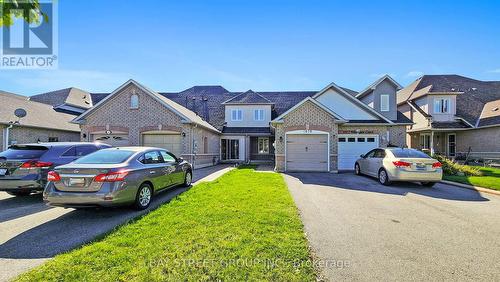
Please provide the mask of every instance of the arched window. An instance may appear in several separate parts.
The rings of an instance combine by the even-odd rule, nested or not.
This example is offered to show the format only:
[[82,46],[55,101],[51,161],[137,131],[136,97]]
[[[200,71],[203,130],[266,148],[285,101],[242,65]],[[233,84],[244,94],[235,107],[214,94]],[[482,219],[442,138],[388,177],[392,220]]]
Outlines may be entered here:
[[130,101],[130,108],[135,109],[137,109],[139,106],[139,99],[138,95],[134,94],[132,96],[131,94]]

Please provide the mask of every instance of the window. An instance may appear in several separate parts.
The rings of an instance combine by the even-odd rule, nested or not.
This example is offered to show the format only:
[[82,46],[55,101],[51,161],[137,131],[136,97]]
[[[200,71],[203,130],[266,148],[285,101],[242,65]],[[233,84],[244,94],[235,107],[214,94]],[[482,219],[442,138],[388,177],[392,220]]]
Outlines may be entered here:
[[138,95],[134,94],[132,96],[131,94],[130,101],[130,108],[133,109],[137,109],[139,106],[139,99]]
[[91,145],[84,145],[82,146],[77,146],[76,149],[76,156],[79,157],[87,155],[96,151],[97,151],[97,148],[95,146]]
[[58,142],[58,137],[49,137],[48,140],[48,142]]
[[143,164],[154,164],[161,163],[163,162],[158,151],[149,151],[151,152],[146,152],[140,160]]
[[380,96],[381,100],[380,103],[380,107],[381,111],[386,112],[390,110],[389,101],[389,95],[385,94],[384,94]]
[[371,137],[373,138],[367,138],[367,142],[375,142],[375,138]]
[[398,148],[396,149],[391,149],[392,154],[397,158],[430,158],[428,155],[420,151],[414,149],[402,148]]
[[355,142],[356,140],[356,138],[348,138],[348,142]]
[[164,161],[164,162],[169,163],[174,163],[176,162],[176,158],[171,154],[165,151],[160,151],[160,153]]
[[384,150],[380,149],[376,149],[373,157],[376,158],[384,158],[386,154]]
[[235,109],[231,110],[231,120],[234,121],[241,121],[242,119],[242,110],[238,109]]
[[264,119],[264,110],[262,109],[258,109],[254,110],[254,120],[257,121],[263,121]]
[[370,151],[364,155],[364,158],[370,158],[374,157],[375,152],[375,148],[374,150]]
[[450,101],[450,99],[448,98],[440,98],[434,100],[434,113],[449,113]]
[[360,142],[365,142],[365,138],[358,138],[357,141]]
[[62,156],[66,157],[71,156],[73,157],[76,156],[76,150],[75,146],[74,146],[70,148],[63,153]]
[[342,138],[344,137],[338,139],[340,143],[341,142],[346,142],[346,138]]
[[420,134],[421,140],[421,145],[422,149],[430,149],[430,135],[428,134],[422,134],[421,136]]
[[112,149],[104,149],[106,150],[101,150],[89,155],[84,156],[73,162],[76,164],[117,164],[125,162],[128,159],[136,152],[132,151]]
[[258,153],[261,154],[269,154],[269,138],[265,137],[259,137],[258,140]]

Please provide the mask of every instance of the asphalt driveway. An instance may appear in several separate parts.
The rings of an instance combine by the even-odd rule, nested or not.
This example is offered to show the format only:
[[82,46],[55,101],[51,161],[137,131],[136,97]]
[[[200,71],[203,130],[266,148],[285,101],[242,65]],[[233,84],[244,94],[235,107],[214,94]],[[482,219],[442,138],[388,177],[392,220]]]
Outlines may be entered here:
[[296,173],[284,175],[292,195],[300,211],[307,235],[323,276],[329,281],[348,280],[420,280],[469,280],[500,281],[500,197],[442,184],[438,184],[431,189],[412,183],[399,183],[389,187],[383,186],[371,178],[354,175],[350,173],[337,174],[317,173]]
[[[169,201],[177,195],[183,192],[188,188],[178,187],[164,192],[155,197],[149,208],[144,211],[136,211],[130,208],[94,209],[79,210],[48,207],[42,201],[41,193],[25,197],[13,197],[0,191],[0,281],[6,281],[58,254],[72,249],[106,234],[118,226],[146,213],[164,203]],[[195,170],[193,177],[193,181],[211,181],[229,170],[229,166],[222,165]]]

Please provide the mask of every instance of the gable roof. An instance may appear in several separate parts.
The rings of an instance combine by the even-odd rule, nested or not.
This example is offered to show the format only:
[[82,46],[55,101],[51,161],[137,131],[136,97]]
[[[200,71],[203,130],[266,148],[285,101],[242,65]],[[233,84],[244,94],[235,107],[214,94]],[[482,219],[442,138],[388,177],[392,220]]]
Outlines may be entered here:
[[71,123],[71,121],[74,117],[74,115],[67,114],[54,111],[51,105],[46,104],[33,101],[30,101],[28,97],[6,92],[0,91],[0,99],[3,103],[0,103],[0,124],[10,124],[19,120],[14,114],[14,111],[19,108],[25,109],[27,113],[26,117],[20,119],[19,126],[25,126],[41,128],[76,132],[80,132],[80,129],[78,125]]
[[220,132],[210,124],[202,119],[195,113],[173,101],[161,95],[139,83],[131,79],[122,85],[110,94],[108,95],[92,108],[86,111],[82,114],[73,120],[73,122],[77,123],[83,119],[86,116],[94,111],[112,97],[131,84],[135,85],[137,87],[156,100],[173,112],[178,115],[186,122],[191,122],[199,125],[206,128],[215,131]]
[[222,103],[225,104],[273,104],[271,101],[259,94],[251,90],[249,90],[236,96]]
[[339,122],[347,122],[346,120],[316,100],[311,97],[306,97],[306,98],[289,109],[273,120],[271,121],[274,122],[281,122],[283,118],[287,115],[292,112],[303,104],[307,102],[311,102],[313,103],[334,117]]
[[[488,112],[489,107],[496,101],[500,99],[500,81],[482,81],[458,75],[424,75],[405,88],[399,91],[397,96],[398,106],[407,101],[412,101],[429,94],[438,94],[442,93],[457,94],[456,99],[456,116],[463,119],[468,123],[477,126],[487,126],[500,124],[500,118],[496,118],[500,115],[500,111],[492,112]],[[489,113],[488,119],[483,119],[482,113]]]
[[46,104],[51,105],[56,108],[62,105],[68,105],[79,108],[86,109],[93,107],[92,98],[89,92],[73,87],[67,88],[58,90],[44,93],[32,96],[29,98],[30,100]]
[[375,90],[375,89],[378,85],[384,81],[388,81],[393,84],[396,88],[398,90],[402,89],[403,87],[396,81],[393,78],[386,74],[374,82],[362,91],[358,93],[355,97],[359,99],[370,93],[371,91]]
[[332,83],[327,86],[313,96],[312,98],[316,99],[318,97],[322,95],[328,91],[328,90],[334,88],[332,89],[338,90],[335,92],[339,93],[345,97],[356,105],[358,105],[369,113],[389,123],[394,123],[378,112],[376,110],[365,104],[357,98],[352,96],[346,91],[342,88],[332,82]]

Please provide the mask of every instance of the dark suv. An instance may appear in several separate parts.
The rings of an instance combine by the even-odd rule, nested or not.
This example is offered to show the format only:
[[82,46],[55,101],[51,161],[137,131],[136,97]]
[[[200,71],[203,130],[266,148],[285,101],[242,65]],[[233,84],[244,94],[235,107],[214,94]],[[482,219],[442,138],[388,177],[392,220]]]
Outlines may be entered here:
[[47,181],[47,173],[54,167],[72,162],[80,157],[104,148],[111,148],[108,144],[96,143],[74,142],[51,142],[49,143],[40,143],[16,145],[12,145],[5,151],[0,153],[0,190],[16,196],[24,196],[36,191],[42,191]]

